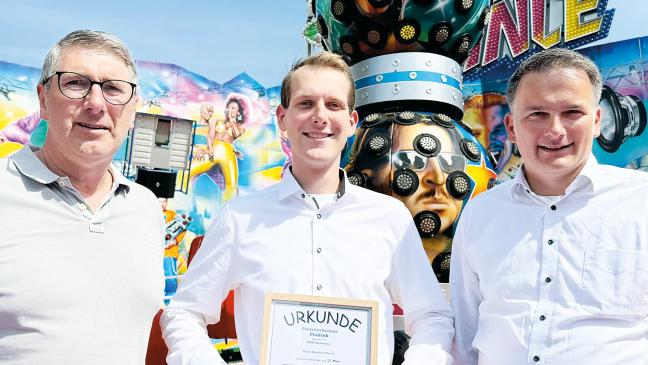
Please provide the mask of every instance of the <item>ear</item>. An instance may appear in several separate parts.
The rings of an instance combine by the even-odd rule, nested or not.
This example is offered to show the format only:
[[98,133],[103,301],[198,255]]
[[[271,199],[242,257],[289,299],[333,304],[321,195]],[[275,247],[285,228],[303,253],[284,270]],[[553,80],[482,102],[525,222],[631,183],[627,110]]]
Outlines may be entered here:
[[46,120],[48,120],[46,104],[45,101],[47,90],[44,86],[44,85],[39,83],[37,86],[37,94],[39,102],[40,108],[40,118]]
[[514,121],[512,116],[512,112],[510,112],[506,114],[504,118],[504,122],[506,129],[508,137],[508,140],[512,142],[513,143],[517,143],[516,141],[516,137],[514,125]]
[[352,136],[355,133],[357,125],[359,120],[359,116],[356,110],[353,110],[350,115],[349,118],[349,120],[351,128],[349,136],[346,137],[348,137]]
[[595,138],[599,136],[601,132],[601,110],[600,106],[597,106],[595,111],[594,118],[594,123],[593,128],[592,137]]
[[276,110],[277,122],[279,127],[282,132],[286,132],[286,127],[285,123],[286,111],[281,104],[279,105],[278,105]]

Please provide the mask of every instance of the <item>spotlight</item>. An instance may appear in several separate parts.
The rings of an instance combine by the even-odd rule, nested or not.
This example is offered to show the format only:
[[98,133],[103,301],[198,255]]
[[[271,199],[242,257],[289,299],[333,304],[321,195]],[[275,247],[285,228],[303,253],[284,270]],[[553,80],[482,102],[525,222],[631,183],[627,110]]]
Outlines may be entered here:
[[380,123],[382,120],[382,115],[379,113],[372,113],[365,117],[360,126],[362,128],[368,128]]
[[478,27],[480,30],[485,28],[488,24],[490,20],[490,9],[489,7],[485,7],[482,12],[479,19],[478,23]]
[[317,20],[317,29],[319,34],[324,38],[328,38],[328,28],[323,17],[320,15],[318,15]]
[[428,42],[433,46],[440,46],[446,43],[450,39],[452,34],[452,30],[451,25],[447,22],[442,22],[436,24],[430,28],[428,35]]
[[367,186],[366,185],[367,178],[365,174],[361,172],[353,171],[355,172],[351,172],[347,173],[347,177],[350,183],[357,186],[363,187]]
[[392,190],[397,194],[401,196],[408,196],[414,193],[418,189],[419,181],[418,177],[415,172],[409,169],[398,169],[394,172],[394,176],[392,182]]
[[437,234],[440,230],[441,222],[440,218],[437,213],[430,211],[422,211],[414,216],[414,222],[417,229],[421,238],[430,238]]
[[433,270],[437,279],[441,283],[448,283],[449,281],[450,270],[451,256],[451,251],[443,251],[436,256],[433,260],[431,264]]
[[331,3],[331,12],[336,19],[345,24],[350,24],[354,19],[354,15],[355,5],[353,1],[347,0],[333,0]]
[[472,141],[466,138],[463,138],[460,143],[460,149],[468,159],[474,162],[479,162],[481,159],[481,153],[477,145]]
[[461,58],[465,58],[467,55],[471,45],[471,39],[470,35],[466,34],[465,34],[459,38],[455,43],[453,49],[455,55]]
[[448,116],[446,114],[436,113],[432,118],[432,120],[442,127],[450,128],[454,128],[454,123],[452,119]]
[[415,43],[418,39],[420,34],[420,26],[418,22],[414,19],[410,18],[402,19],[396,24],[394,35],[397,41],[402,44],[411,44]]
[[448,176],[446,182],[446,187],[451,196],[456,199],[461,200],[465,198],[471,188],[471,184],[468,175],[462,171],[452,171]]
[[597,139],[600,146],[606,151],[610,153],[617,151],[620,147],[628,138],[641,135],[645,129],[647,121],[644,103],[637,97],[633,95],[629,95],[625,96],[618,93],[605,84],[602,91],[601,100],[599,104],[602,110],[601,129],[601,133]]
[[409,111],[405,111],[398,113],[395,120],[396,123],[402,125],[412,125],[417,123],[419,119],[420,119],[418,115],[413,112]]
[[371,48],[378,49],[383,49],[387,43],[388,33],[386,29],[379,24],[374,22],[361,22],[358,26],[358,32],[362,40],[366,42]]
[[473,6],[474,4],[474,0],[455,0],[455,7],[460,14],[467,14]]
[[415,138],[413,142],[414,148],[418,153],[422,155],[427,157],[431,157],[436,156],[439,152],[441,148],[441,143],[437,137],[433,135],[426,133],[422,133]]
[[376,156],[380,156],[383,155],[389,151],[391,144],[390,138],[387,134],[383,133],[378,133],[373,135],[366,144],[366,148],[370,151]]
[[357,43],[354,37],[349,35],[345,35],[341,37],[340,37],[339,41],[340,45],[340,48],[344,54],[352,58],[353,58],[358,55],[359,51],[358,53]]

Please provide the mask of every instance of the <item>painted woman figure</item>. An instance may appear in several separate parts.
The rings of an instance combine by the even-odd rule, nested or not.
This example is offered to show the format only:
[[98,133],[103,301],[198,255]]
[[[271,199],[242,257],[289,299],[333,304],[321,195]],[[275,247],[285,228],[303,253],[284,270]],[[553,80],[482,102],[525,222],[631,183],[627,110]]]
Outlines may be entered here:
[[207,151],[203,151],[195,156],[190,175],[192,179],[205,172],[221,189],[223,193],[222,197],[225,202],[236,196],[238,185],[238,165],[237,158],[242,158],[243,154],[235,149],[233,142],[245,132],[245,124],[249,118],[249,104],[243,95],[231,93],[228,97],[226,103],[225,116],[224,120],[210,121],[207,136]]

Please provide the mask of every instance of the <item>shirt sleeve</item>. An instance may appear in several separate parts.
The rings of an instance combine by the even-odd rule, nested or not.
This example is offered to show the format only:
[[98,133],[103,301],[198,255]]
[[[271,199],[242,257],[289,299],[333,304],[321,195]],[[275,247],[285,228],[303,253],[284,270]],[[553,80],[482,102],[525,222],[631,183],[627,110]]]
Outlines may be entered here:
[[452,354],[456,361],[461,364],[472,365],[477,364],[477,353],[472,345],[477,330],[479,306],[483,299],[479,288],[479,278],[470,265],[466,252],[466,244],[470,242],[471,214],[470,205],[464,211],[458,224],[453,242],[453,246],[451,258],[450,285],[451,303],[455,318],[455,338],[452,350]]
[[403,213],[407,219],[403,219],[404,232],[395,252],[392,267],[392,274],[390,278],[390,289],[394,300],[404,310],[405,332],[411,337],[403,365],[429,364],[434,365],[447,365],[452,364],[452,358],[449,353],[454,332],[453,327],[453,316],[449,305],[445,299],[424,250],[419,234],[408,212],[403,206]]
[[169,365],[207,365],[226,364],[212,345],[207,333],[206,325],[218,322],[220,318],[221,304],[226,297],[230,290],[234,289],[235,283],[232,267],[232,260],[234,240],[234,223],[227,205],[218,217],[205,236],[203,242],[182,279],[179,289],[162,315],[161,322],[164,338],[169,350],[167,361]]

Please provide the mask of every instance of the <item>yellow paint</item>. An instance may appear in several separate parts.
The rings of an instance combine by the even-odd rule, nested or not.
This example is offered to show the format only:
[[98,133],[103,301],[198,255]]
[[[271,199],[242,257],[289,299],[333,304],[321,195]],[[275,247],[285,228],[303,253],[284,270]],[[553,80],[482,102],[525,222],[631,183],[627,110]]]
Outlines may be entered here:
[[567,42],[589,35],[596,33],[601,29],[602,18],[599,16],[587,22],[581,23],[581,15],[584,13],[590,12],[598,7],[598,0],[565,0],[565,41]]

